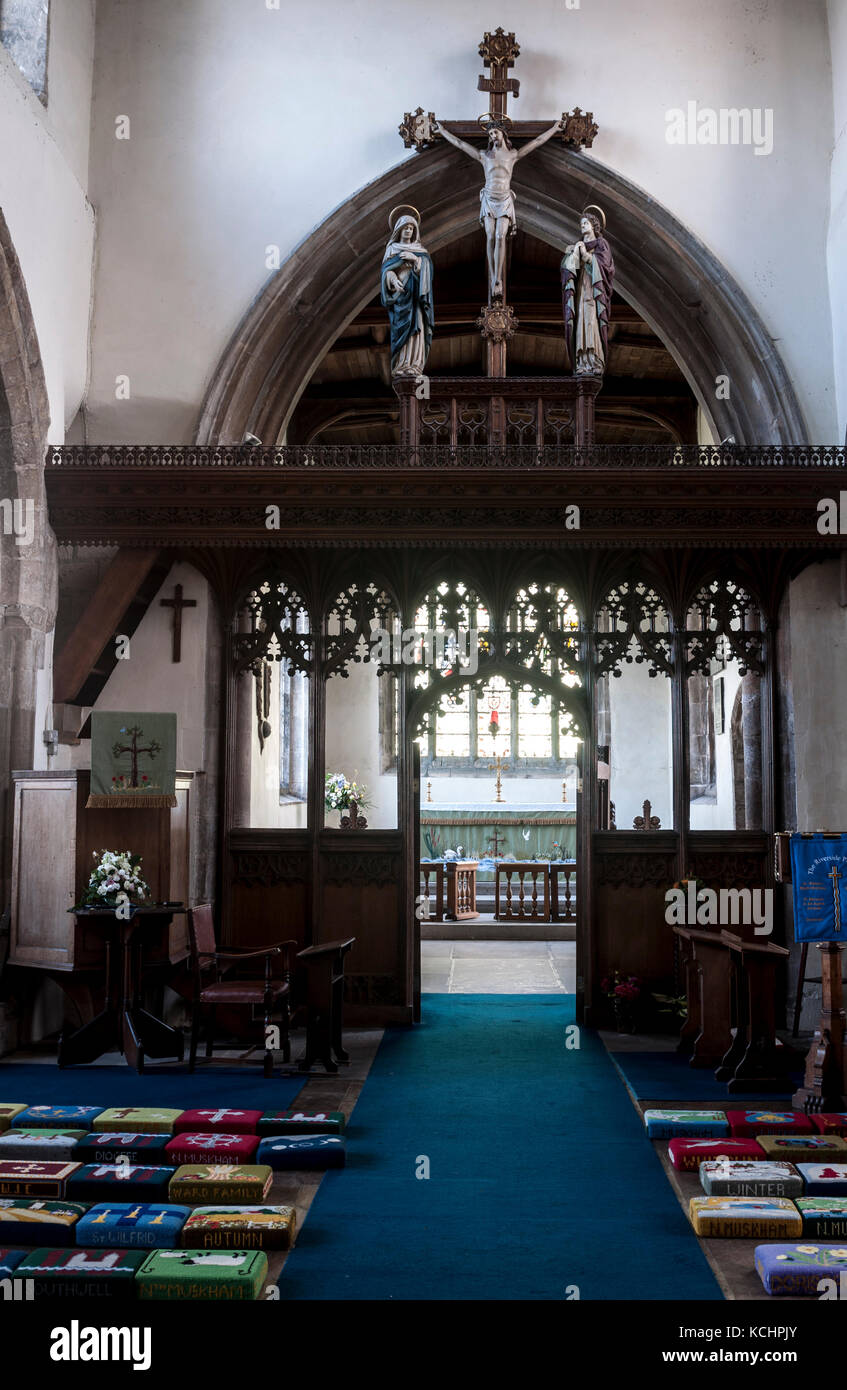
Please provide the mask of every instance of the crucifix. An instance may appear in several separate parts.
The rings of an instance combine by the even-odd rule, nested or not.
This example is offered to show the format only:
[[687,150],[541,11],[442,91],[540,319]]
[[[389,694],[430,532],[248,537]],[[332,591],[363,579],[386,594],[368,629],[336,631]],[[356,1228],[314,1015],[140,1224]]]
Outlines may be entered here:
[[176,584],[173,599],[160,599],[160,606],[168,607],[173,609],[173,624],[172,663],[179,663],[181,659],[182,613],[184,608],[190,608],[196,606],[196,601],[183,599],[183,588],[182,584]]
[[513,336],[518,323],[506,301],[506,239],[515,234],[517,222],[511,182],[514,164],[555,136],[573,148],[590,147],[598,130],[591,112],[583,113],[578,106],[551,125],[535,122],[514,122],[508,113],[508,95],[519,98],[520,81],[508,75],[521,51],[514,35],[499,27],[494,33],[486,32],[478,50],[489,76],[480,74],[477,88],[489,96],[489,110],[475,122],[450,121],[449,126],[421,108],[406,113],[399,129],[406,147],[421,151],[442,138],[483,165],[486,177],[480,196],[480,221],[485,231],[489,289],[488,305],[483,307],[478,324],[488,346],[488,376],[505,376],[506,340]]
[[137,725],[120,730],[131,740],[127,745],[117,742],[113,745],[112,754],[116,758],[129,753],[131,762],[130,783],[131,788],[139,788],[139,758],[142,754],[154,759],[161,750],[161,746],[156,740],[152,739],[146,748],[138,746],[139,738],[143,736],[143,729]]

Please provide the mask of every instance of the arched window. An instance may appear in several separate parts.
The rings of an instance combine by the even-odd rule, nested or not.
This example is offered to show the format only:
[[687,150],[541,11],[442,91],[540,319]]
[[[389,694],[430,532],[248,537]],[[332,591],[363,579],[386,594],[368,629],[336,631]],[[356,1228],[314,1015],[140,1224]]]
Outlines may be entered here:
[[0,42],[7,51],[40,100],[46,105],[47,99],[47,63],[49,12],[49,0],[0,0]]

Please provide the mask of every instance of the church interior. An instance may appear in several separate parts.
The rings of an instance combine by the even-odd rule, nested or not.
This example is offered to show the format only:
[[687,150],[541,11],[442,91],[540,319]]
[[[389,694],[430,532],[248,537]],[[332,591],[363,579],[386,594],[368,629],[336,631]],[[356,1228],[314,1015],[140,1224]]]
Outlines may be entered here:
[[847,1296],[847,1035],[843,985],[847,905],[847,713],[840,695],[847,647],[847,7],[844,2],[537,0],[490,14],[472,0],[418,10],[271,0],[0,0],[0,672],[0,1287],[5,1298],[85,1312],[99,1296],[173,1305],[187,1301],[650,1301],[699,1326],[725,1316],[795,1322],[813,1303]]

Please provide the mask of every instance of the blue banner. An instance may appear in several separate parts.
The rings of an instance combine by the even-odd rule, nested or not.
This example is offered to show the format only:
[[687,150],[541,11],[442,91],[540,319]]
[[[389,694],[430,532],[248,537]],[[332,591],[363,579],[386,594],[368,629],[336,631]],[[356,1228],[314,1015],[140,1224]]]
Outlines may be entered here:
[[815,834],[808,837],[795,832],[790,839],[795,940],[819,942],[828,941],[847,942],[847,835],[831,835]]

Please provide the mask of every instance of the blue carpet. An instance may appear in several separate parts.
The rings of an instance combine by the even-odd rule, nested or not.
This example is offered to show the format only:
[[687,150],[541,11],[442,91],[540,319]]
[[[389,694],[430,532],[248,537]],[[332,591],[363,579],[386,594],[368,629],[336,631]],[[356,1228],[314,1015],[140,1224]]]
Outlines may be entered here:
[[[326,1174],[280,1279],[281,1298],[304,1300],[567,1300],[569,1287],[578,1286],[581,1299],[719,1300],[722,1295],[617,1073],[598,1038],[583,1030],[580,1050],[566,1050],[565,1025],[573,1020],[574,1000],[569,996],[425,995],[419,1028],[387,1031],[349,1125],[348,1169]],[[430,1159],[430,1179],[415,1178],[422,1155]]]
[[766,1101],[772,1105],[776,1096],[790,1096],[802,1083],[799,1075],[793,1078],[789,1076],[782,1092],[730,1094],[725,1083],[717,1081],[712,1070],[690,1068],[687,1057],[673,1052],[618,1051],[611,1054],[632,1093],[638,1101],[716,1102],[729,1108],[743,1108],[749,1103],[757,1104]]
[[200,1068],[192,1075],[186,1071],[156,1070],[139,1075],[127,1066],[88,1066],[61,1070],[51,1064],[20,1064],[0,1061],[0,1103],[101,1105],[104,1109],[119,1106],[157,1106],[182,1109],[211,1107],[266,1109],[287,1107],[292,1103],[305,1082],[306,1077],[264,1078],[261,1068]]

